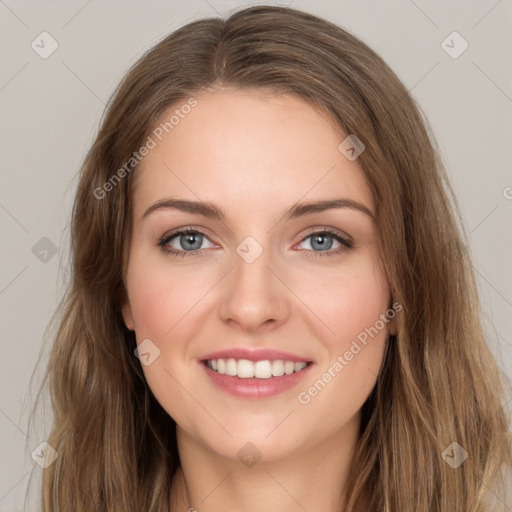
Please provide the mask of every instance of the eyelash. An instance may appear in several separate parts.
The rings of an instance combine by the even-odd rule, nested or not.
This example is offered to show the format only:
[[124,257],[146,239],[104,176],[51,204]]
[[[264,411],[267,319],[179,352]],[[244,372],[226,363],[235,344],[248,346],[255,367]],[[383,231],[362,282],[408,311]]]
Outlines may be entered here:
[[[198,230],[190,228],[184,228],[165,235],[159,240],[158,245],[164,254],[180,257],[192,256],[202,254],[206,249],[198,249],[190,251],[178,250],[167,247],[167,244],[175,237],[186,234],[200,234],[208,238],[205,234]],[[338,232],[329,228],[323,228],[320,230],[310,232],[299,242],[302,243],[311,236],[318,235],[330,235],[342,244],[343,246],[333,251],[320,251],[306,250],[306,252],[313,252],[315,257],[325,257],[339,254],[353,247],[353,243],[351,241],[340,236]]]

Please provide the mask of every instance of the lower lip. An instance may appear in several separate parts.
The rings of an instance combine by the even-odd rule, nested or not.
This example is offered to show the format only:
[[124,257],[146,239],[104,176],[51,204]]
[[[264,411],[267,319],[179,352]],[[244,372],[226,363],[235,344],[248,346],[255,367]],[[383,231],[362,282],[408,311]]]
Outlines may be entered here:
[[313,362],[298,372],[287,375],[265,379],[251,378],[241,378],[219,373],[207,367],[203,362],[198,362],[212,383],[234,396],[246,398],[254,398],[259,399],[273,396],[283,392],[293,387],[306,376],[313,365]]

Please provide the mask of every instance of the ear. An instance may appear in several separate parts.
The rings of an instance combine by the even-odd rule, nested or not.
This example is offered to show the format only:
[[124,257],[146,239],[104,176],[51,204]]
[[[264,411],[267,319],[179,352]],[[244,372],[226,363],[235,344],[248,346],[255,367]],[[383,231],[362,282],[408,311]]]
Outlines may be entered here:
[[123,289],[121,305],[121,310],[125,325],[130,330],[135,330],[134,320],[131,307],[126,293]]
[[128,301],[126,303],[122,305],[122,313],[124,320],[125,324],[128,329],[133,331],[135,329],[134,324],[131,308]]

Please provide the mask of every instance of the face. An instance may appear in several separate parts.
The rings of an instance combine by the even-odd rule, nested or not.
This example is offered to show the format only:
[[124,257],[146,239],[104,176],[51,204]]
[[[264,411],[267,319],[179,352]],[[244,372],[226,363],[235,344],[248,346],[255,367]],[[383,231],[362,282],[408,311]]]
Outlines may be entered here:
[[[133,202],[133,233],[125,276],[127,299],[122,311],[127,328],[134,330],[145,359],[142,370],[155,397],[177,424],[180,433],[212,452],[235,460],[246,443],[252,442],[267,460],[282,458],[320,445],[333,446],[357,432],[361,407],[374,386],[381,366],[387,336],[393,329],[389,290],[379,257],[376,232],[371,218],[376,207],[357,160],[350,160],[337,148],[347,135],[331,123],[328,117],[292,95],[265,95],[260,91],[222,91],[197,96],[197,105],[159,140],[137,170]],[[299,204],[321,203],[332,199],[331,208],[297,208]],[[218,216],[195,202],[212,206]],[[167,121],[179,104],[163,116]]]

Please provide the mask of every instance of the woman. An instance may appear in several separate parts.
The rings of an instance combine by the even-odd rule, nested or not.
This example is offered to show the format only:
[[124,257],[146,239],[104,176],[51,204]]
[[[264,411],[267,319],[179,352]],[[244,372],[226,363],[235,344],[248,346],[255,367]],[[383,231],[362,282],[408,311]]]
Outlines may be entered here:
[[43,510],[161,511],[200,510],[430,511],[507,510],[500,493],[501,473],[512,465],[502,378],[483,337],[473,273],[457,224],[457,210],[433,139],[417,105],[388,66],[362,42],[340,28],[302,11],[259,5],[236,12],[226,20],[206,19],[188,24],[161,41],[132,67],[111,100],[96,139],[83,164],[72,219],[72,281],[62,309],[48,370],[55,421],[48,442],[59,454],[43,475]]

